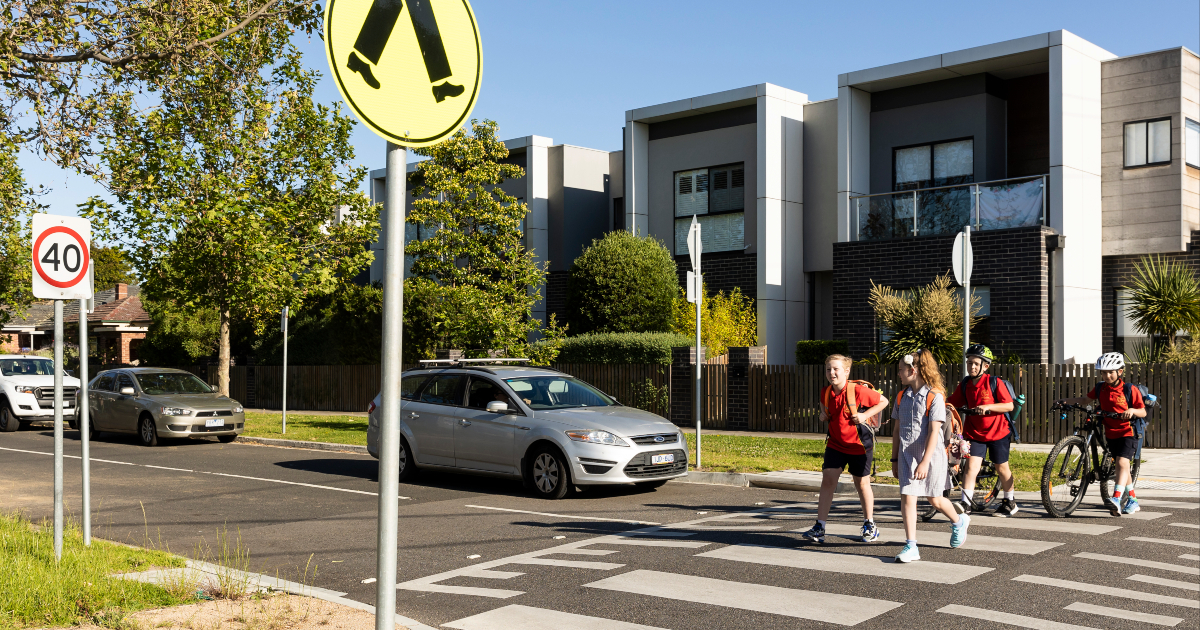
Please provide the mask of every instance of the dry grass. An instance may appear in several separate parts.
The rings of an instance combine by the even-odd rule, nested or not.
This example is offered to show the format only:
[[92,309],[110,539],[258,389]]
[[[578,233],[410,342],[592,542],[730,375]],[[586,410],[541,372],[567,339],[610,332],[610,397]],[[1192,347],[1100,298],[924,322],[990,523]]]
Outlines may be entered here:
[[[315,598],[282,594],[271,594],[233,600],[219,599],[180,606],[141,611],[124,617],[121,626],[129,630],[156,630],[162,628],[183,628],[194,630],[373,630],[376,617],[371,613]],[[100,626],[82,625],[77,630],[102,630]]]

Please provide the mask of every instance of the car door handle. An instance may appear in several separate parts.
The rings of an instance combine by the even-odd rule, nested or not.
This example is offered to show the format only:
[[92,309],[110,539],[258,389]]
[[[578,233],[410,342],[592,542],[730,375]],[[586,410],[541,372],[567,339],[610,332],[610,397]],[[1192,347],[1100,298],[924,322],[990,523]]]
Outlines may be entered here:
[[410,412],[409,415],[410,418],[418,418],[420,417],[419,414]]
[[516,428],[520,430],[529,430],[530,428],[531,427],[523,426],[517,426]]
[[473,423],[465,419],[460,419],[460,424],[463,426],[469,426]]

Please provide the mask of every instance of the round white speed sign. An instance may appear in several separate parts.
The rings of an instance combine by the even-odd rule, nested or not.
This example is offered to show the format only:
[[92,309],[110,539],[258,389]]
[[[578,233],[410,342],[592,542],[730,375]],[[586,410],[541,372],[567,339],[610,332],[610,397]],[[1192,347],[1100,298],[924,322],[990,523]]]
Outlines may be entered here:
[[87,299],[93,296],[88,276],[90,257],[90,224],[83,219],[40,214],[34,216],[32,240],[33,290],[35,297],[49,299]]

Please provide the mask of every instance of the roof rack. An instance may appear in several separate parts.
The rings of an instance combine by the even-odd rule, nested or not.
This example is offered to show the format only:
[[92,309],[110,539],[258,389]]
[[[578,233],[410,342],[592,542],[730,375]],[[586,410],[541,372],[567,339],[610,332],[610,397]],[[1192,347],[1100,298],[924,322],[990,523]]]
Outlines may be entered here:
[[419,363],[424,364],[446,364],[451,365],[474,364],[490,363],[511,362],[530,362],[529,358],[486,358],[482,359],[446,359],[420,360]]

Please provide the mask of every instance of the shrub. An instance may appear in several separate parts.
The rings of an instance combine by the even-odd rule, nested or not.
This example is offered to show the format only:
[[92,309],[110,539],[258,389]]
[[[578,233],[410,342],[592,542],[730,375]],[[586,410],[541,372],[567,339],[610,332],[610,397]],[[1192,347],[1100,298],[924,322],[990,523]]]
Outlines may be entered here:
[[652,364],[670,365],[671,361],[671,348],[676,347],[687,347],[693,345],[693,339],[686,336],[670,333],[596,333],[565,338],[556,360],[563,363]]
[[572,334],[644,332],[667,332],[671,330],[672,304],[678,289],[675,263],[670,253],[663,244],[653,238],[637,236],[626,231],[615,231],[593,241],[571,265],[568,281],[568,322]]
[[1200,337],[1196,336],[1190,338],[1184,339],[1170,347],[1162,354],[1162,361],[1168,363],[1200,363]]
[[[727,353],[729,347],[743,347],[757,345],[757,321],[754,300],[742,294],[740,288],[734,288],[727,296],[723,291],[711,296],[706,289],[701,311],[701,329],[703,346],[711,349],[713,358]],[[686,290],[679,288],[674,302],[673,331],[694,340],[689,345],[694,345],[695,329],[695,305],[686,301]]]
[[[951,287],[949,275],[938,276],[929,286],[914,288],[904,293],[872,283],[869,301],[880,324],[888,333],[882,343],[881,359],[888,362],[898,361],[903,356],[922,348],[930,350],[939,363],[948,364],[958,363],[962,359],[963,319],[962,300]],[[972,327],[977,323],[978,298],[972,297]]]
[[801,365],[822,365],[827,357],[833,354],[840,354],[849,356],[848,344],[847,340],[803,340],[797,342],[796,355],[796,364]]
[[1125,312],[1139,330],[1150,335],[1150,347],[1142,358],[1146,362],[1155,362],[1174,345],[1177,330],[1200,330],[1200,282],[1193,271],[1182,262],[1172,261],[1156,256],[1144,256],[1135,267],[1135,275],[1129,292],[1129,303],[1125,308]]

